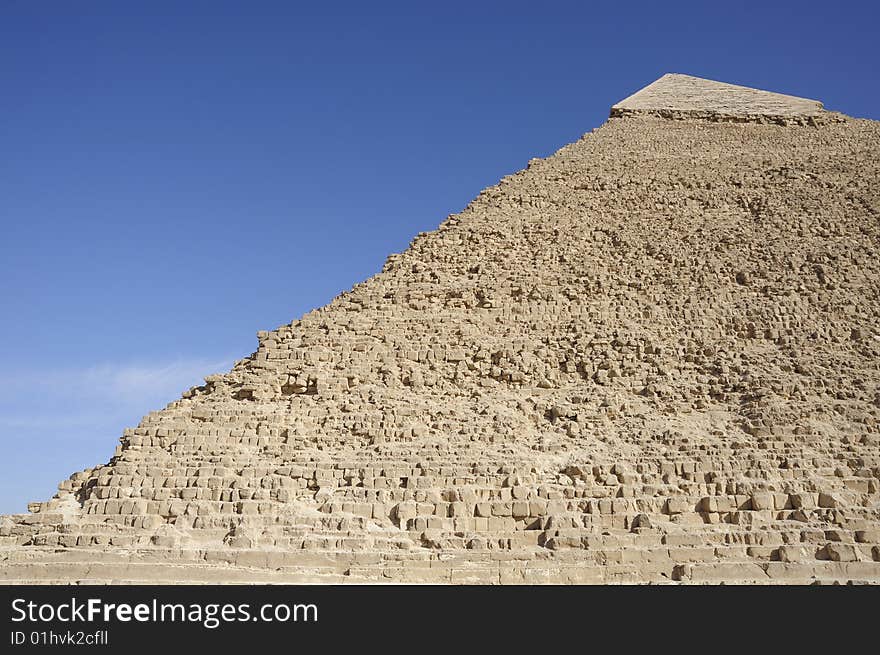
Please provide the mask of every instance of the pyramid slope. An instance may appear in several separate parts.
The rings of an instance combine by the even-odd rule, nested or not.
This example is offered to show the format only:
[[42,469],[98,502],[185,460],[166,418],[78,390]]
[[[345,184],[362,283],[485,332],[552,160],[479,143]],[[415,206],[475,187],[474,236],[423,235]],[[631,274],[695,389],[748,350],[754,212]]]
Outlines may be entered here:
[[619,115],[629,112],[664,113],[684,112],[727,117],[744,117],[815,118],[823,115],[823,105],[819,101],[771,92],[679,74],[669,73],[613,106],[611,115]]
[[785,126],[632,113],[620,117],[481,193],[467,208],[389,259],[380,273],[290,324],[258,335],[257,351],[124,432],[113,460],[64,481],[54,499],[31,506],[32,513],[0,518],[0,580],[240,582],[242,581],[631,582],[741,582],[880,581],[880,169],[880,123],[858,120]]

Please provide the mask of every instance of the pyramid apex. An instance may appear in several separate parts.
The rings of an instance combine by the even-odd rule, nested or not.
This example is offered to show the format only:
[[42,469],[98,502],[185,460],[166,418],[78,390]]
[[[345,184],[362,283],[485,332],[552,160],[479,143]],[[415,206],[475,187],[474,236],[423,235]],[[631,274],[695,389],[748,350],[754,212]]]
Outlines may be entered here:
[[680,117],[751,120],[770,119],[813,119],[825,113],[820,101],[716,81],[683,74],[670,72],[665,74],[647,86],[614,105],[611,110],[611,117],[638,114],[653,114],[669,118]]

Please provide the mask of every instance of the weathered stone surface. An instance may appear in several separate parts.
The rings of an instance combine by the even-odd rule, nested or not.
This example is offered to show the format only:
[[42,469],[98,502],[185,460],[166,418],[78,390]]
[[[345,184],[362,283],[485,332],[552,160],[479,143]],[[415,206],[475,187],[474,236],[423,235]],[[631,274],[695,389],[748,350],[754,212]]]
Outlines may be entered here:
[[607,124],[481,193],[467,208],[389,259],[381,272],[322,307],[274,331],[259,331],[257,351],[126,431],[111,462],[73,475],[50,501],[30,505],[31,513],[0,518],[0,581],[209,582],[410,581],[460,583],[744,582],[880,581],[880,331],[880,124],[826,113],[817,102],[669,75],[615,107]]
[[[623,116],[635,113],[660,115],[668,117],[710,118],[716,120],[730,120],[766,122],[781,121],[807,122],[832,118],[819,101],[766,91],[679,74],[669,73],[613,106],[611,116]],[[742,271],[736,274],[739,284],[748,284],[749,272]]]

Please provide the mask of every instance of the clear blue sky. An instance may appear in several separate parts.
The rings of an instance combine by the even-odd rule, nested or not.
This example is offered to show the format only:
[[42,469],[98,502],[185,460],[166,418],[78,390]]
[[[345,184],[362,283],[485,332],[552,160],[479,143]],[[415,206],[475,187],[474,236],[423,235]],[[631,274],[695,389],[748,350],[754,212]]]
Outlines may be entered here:
[[22,511],[28,501],[50,498],[59,479],[110,457],[123,428],[256,347],[255,332],[288,322],[380,269],[387,254],[403,250],[417,232],[432,229],[501,177],[522,168],[531,157],[547,155],[605,121],[610,105],[667,72],[680,72],[823,100],[826,106],[855,116],[879,118],[876,31],[880,16],[874,4],[610,2],[324,2],[316,10],[295,2],[40,2],[0,1],[0,446],[0,512]]

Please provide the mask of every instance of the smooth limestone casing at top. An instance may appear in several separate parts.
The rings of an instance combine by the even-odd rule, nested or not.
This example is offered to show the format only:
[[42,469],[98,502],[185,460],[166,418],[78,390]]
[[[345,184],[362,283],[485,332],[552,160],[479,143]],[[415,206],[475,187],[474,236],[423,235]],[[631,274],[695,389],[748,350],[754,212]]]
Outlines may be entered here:
[[111,462],[73,475],[52,499],[0,520],[0,582],[158,582],[749,583],[880,582],[880,124],[826,111],[815,101],[669,74],[617,105],[605,125],[480,193],[465,210],[415,238],[407,251],[391,256],[380,273],[291,324],[260,334],[257,351],[125,432]]

